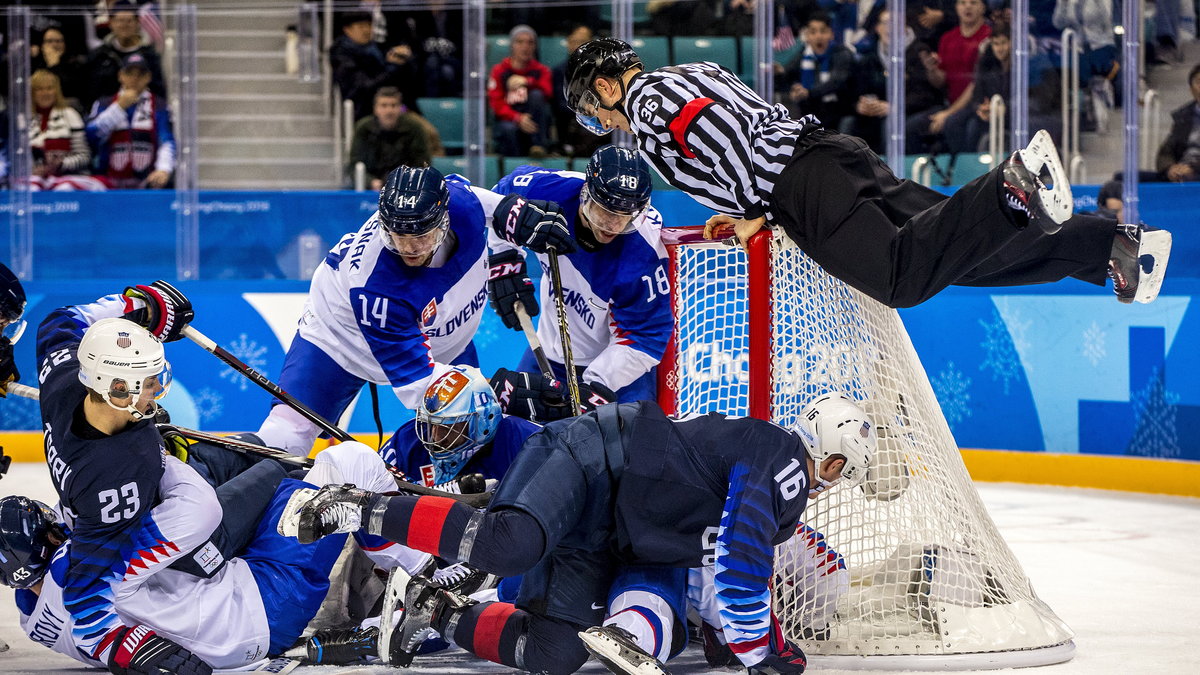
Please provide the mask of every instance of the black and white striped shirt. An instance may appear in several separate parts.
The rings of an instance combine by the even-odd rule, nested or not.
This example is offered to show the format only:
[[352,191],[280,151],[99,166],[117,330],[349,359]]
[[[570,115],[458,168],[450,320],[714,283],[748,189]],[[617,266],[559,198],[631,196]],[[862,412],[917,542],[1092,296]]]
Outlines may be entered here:
[[800,130],[807,123],[818,124],[813,116],[793,121],[782,104],[771,106],[724,67],[710,61],[667,67],[638,74],[629,82],[624,106],[640,153],[666,181],[717,212],[750,219],[770,214],[770,197],[776,178],[791,158]]

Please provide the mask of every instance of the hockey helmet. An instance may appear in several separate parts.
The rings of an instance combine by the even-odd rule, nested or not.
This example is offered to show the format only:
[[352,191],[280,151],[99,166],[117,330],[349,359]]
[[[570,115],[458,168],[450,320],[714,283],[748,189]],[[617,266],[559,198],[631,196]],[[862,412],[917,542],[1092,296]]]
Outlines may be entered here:
[[17,276],[6,266],[0,263],[0,319],[3,323],[2,335],[9,339],[11,343],[16,343],[20,338],[26,326],[26,322],[22,318],[26,303],[26,296],[23,288]]
[[568,107],[576,114],[577,121],[589,131],[597,135],[605,135],[613,130],[604,128],[597,118],[598,112],[605,108],[592,88],[595,78],[602,76],[618,79],[630,68],[642,67],[642,61],[628,43],[614,38],[599,38],[584,43],[569,56],[566,64],[563,93]]
[[428,386],[421,404],[417,409],[415,426],[418,439],[425,445],[434,464],[434,483],[442,483],[454,478],[479,449],[494,438],[502,416],[500,406],[488,381],[477,368],[459,365],[438,377]]
[[418,167],[400,166],[389,173],[380,192],[379,203],[380,222],[385,230],[400,235],[423,235],[438,227],[448,224],[448,210],[449,194],[444,177],[437,169],[430,167]]
[[651,179],[648,166],[638,153],[630,149],[607,144],[593,153],[585,169],[585,184],[581,193],[581,209],[588,226],[605,234],[615,235],[632,232],[636,227],[636,220],[648,209],[652,187]]
[[[101,395],[108,404],[116,409],[129,412],[139,419],[153,414],[154,407],[143,413],[137,407],[138,400],[146,393],[152,394],[155,401],[165,396],[170,387],[171,371],[164,353],[163,345],[144,328],[123,318],[106,318],[96,322],[87,329],[78,347],[77,354],[80,364],[79,379],[89,389]],[[112,398],[129,399],[126,405],[117,405]]]
[[[54,513],[46,504],[23,496],[13,495],[0,499],[0,582],[13,588],[27,588],[34,585],[45,574],[49,561],[57,547],[66,540],[66,535],[58,524]],[[58,542],[49,540],[52,535]]]
[[[863,480],[871,463],[877,443],[876,431],[866,412],[857,404],[847,397],[836,394],[826,394],[812,401],[803,411],[799,423],[793,428],[800,436],[819,473],[821,463],[830,456],[839,455],[845,457],[845,464],[842,469],[840,481],[855,485]],[[825,481],[818,475],[813,477],[816,493],[828,488],[838,481]]]

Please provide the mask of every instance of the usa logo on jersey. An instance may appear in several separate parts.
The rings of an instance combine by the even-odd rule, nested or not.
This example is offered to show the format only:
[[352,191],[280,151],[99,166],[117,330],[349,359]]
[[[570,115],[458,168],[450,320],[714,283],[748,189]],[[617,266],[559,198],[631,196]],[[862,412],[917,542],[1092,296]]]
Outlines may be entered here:
[[431,325],[436,318],[437,314],[437,304],[435,299],[431,299],[421,313],[421,323],[423,328]]

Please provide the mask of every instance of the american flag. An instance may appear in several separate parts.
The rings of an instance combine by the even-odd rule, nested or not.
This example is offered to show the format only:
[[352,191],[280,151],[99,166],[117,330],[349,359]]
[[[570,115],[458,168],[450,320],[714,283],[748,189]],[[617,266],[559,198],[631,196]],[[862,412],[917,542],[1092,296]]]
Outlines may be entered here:
[[796,43],[795,35],[790,26],[783,26],[778,28],[777,32],[772,42],[774,51],[779,52],[785,51],[791,48]]
[[164,50],[164,27],[159,13],[159,9],[157,3],[152,2],[142,5],[138,10],[139,22],[141,28],[154,44],[156,50],[160,53]]

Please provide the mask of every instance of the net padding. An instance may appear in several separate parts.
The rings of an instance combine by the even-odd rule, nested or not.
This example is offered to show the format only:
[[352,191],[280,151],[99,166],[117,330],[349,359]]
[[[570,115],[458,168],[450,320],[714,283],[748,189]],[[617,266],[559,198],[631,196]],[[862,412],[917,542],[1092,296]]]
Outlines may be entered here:
[[[676,413],[715,411],[744,416],[749,408],[749,360],[771,358],[770,407],[773,421],[792,426],[808,401],[823,393],[840,392],[860,402],[876,423],[880,444],[864,485],[857,489],[838,488],[809,503],[799,535],[776,550],[775,608],[787,634],[811,655],[948,655],[1040,649],[1069,643],[1073,634],[1048,606],[1040,600],[982,504],[898,314],[827,274],[783,235],[772,238],[770,253],[772,310],[769,317],[749,316],[747,296],[747,257],[742,249],[708,243],[675,246],[676,358],[666,382],[675,392]],[[752,321],[771,321],[771,355],[749,353],[748,326]]]

